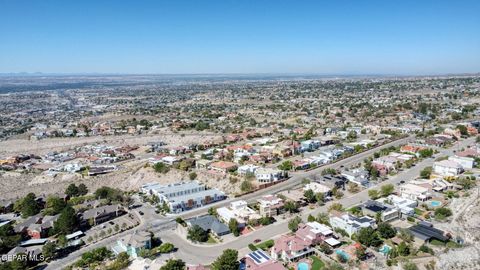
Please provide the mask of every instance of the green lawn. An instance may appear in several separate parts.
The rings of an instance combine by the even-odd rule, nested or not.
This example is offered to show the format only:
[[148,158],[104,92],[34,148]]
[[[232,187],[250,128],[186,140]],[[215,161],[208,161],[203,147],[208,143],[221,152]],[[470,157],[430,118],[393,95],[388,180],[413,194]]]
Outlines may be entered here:
[[265,241],[257,245],[256,247],[261,249],[265,251],[272,247],[274,244],[274,240],[270,239],[270,240]]
[[325,265],[324,262],[317,257],[316,256],[312,256],[310,257],[313,261],[313,262],[311,270],[318,270],[323,269]]
[[213,238],[210,234],[209,237],[207,241],[207,243],[212,244],[218,243],[217,242],[217,241],[214,237]]
[[430,244],[436,246],[445,246],[445,243],[440,241],[436,239],[434,239],[430,241]]
[[425,212],[423,211],[418,208],[414,208],[414,211],[416,215],[420,216]]

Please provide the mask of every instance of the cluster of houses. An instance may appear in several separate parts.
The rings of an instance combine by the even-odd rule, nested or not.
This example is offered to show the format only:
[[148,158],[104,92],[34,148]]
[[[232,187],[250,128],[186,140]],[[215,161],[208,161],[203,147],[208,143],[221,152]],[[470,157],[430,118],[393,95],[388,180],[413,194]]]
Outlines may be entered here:
[[43,156],[33,155],[20,155],[0,160],[0,169],[7,170],[18,170],[16,169],[39,171],[53,176],[61,172],[68,173],[79,173],[85,171],[85,175],[92,176],[112,172],[118,169],[115,163],[136,158],[131,152],[139,148],[136,146],[131,146],[115,147],[104,145],[88,145],[76,148],[71,151],[61,152],[50,152]]
[[209,232],[217,237],[221,237],[230,233],[232,233],[227,225],[233,219],[237,221],[238,229],[243,230],[250,222],[259,220],[260,218],[265,217],[271,218],[284,213],[285,212],[284,205],[284,200],[274,195],[266,195],[257,200],[257,210],[250,207],[246,201],[240,200],[231,202],[227,207],[221,207],[216,209],[216,216],[210,215],[205,215],[192,218],[185,220],[188,227],[196,225],[200,226],[205,231]]
[[[13,207],[3,208],[0,218],[0,227],[9,224],[13,224],[13,230],[15,234],[20,235],[23,240],[14,248],[7,253],[9,255],[15,255],[19,253],[24,253],[37,256],[42,254],[42,248],[46,243],[59,241],[52,234],[55,225],[61,214],[52,215],[48,215],[41,213],[22,219],[17,215],[13,213]],[[79,222],[77,230],[70,234],[65,235],[66,241],[66,248],[76,248],[84,244],[83,239],[85,235],[84,231],[92,227],[111,220],[125,214],[126,210],[121,206],[117,204],[111,205],[98,205],[93,202],[89,202],[81,205],[80,210],[76,214]],[[37,197],[36,201],[41,208],[44,204],[43,197]]]

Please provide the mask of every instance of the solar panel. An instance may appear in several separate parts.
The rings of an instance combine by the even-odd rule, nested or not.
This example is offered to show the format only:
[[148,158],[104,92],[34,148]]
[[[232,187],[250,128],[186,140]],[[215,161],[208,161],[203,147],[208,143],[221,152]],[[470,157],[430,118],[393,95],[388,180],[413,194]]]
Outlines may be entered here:
[[267,260],[271,259],[263,252],[264,251],[258,250],[258,251],[258,252],[261,256]]
[[260,260],[255,253],[250,253],[249,256],[251,258],[258,264],[262,263],[261,262]]

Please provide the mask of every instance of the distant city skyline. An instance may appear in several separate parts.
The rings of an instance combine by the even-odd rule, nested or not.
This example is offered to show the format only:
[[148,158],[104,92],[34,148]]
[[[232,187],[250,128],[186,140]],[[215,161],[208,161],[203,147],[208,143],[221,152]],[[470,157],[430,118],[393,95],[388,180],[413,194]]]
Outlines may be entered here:
[[436,75],[480,72],[480,1],[305,1],[143,1],[139,2],[121,1],[19,1],[0,2],[0,73],[6,73],[103,74],[305,74],[333,76],[340,75]]

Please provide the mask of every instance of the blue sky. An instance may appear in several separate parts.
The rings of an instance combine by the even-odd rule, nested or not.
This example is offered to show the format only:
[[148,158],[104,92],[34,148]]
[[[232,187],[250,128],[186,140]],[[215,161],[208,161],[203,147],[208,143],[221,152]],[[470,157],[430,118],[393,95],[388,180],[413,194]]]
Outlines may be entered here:
[[0,72],[90,73],[286,73],[353,74],[430,74],[480,72],[480,1],[296,1],[268,0],[174,1],[50,1],[0,0]]

